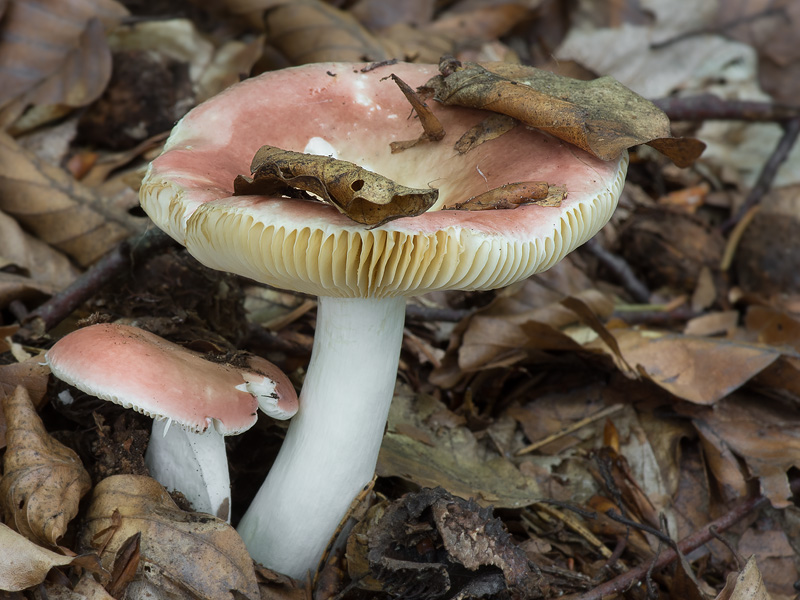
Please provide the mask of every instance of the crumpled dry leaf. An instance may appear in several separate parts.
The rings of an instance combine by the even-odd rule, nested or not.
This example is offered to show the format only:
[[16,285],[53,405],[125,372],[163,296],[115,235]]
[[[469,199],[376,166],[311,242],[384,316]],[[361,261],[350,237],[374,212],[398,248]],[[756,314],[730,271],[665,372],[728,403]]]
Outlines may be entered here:
[[506,114],[529,126],[538,128],[577,146],[604,160],[614,159],[623,151],[635,145],[647,143],[666,155],[678,166],[689,166],[700,154],[705,146],[700,140],[671,137],[669,120],[659,108],[608,76],[587,82],[568,78],[527,66],[504,63],[488,63],[483,66],[472,63],[461,63],[445,56],[440,63],[441,74],[429,80],[422,88],[434,93],[435,99],[445,104],[471,107]]
[[432,415],[446,411],[446,407],[431,397],[402,393],[395,396],[390,411],[387,430],[381,448],[378,463],[379,476],[397,476],[427,487],[443,486],[453,493],[464,498],[475,497],[481,504],[509,508],[528,505],[542,497],[543,493],[534,479],[526,476],[510,461],[494,452],[485,450],[466,427],[457,425],[440,427],[430,419]]
[[445,207],[444,210],[470,210],[474,211],[498,209],[514,209],[524,205],[532,204],[549,207],[555,207],[560,206],[561,202],[567,195],[567,191],[564,186],[550,185],[546,182],[519,182],[504,185],[450,206]]
[[79,564],[90,569],[95,561],[87,557],[76,557],[64,556],[40,547],[5,525],[0,524],[0,590],[7,591],[19,591],[42,583],[51,568],[73,564]]
[[372,226],[377,226],[394,219],[419,215],[431,208],[438,198],[438,190],[409,188],[349,162],[328,157],[289,151],[265,145],[256,154],[250,166],[253,177],[237,176],[234,185],[235,195],[278,195],[285,194],[293,189],[312,193],[356,222]]
[[133,223],[131,216],[122,213],[113,215],[89,189],[81,185],[62,169],[46,163],[21,148],[14,139],[4,133],[0,133],[0,210],[13,217],[27,230],[43,241],[70,256],[83,266],[88,266],[130,234],[127,223]]
[[350,14],[319,0],[293,0],[282,2],[268,10],[264,17],[268,43],[277,49],[294,65],[318,62],[336,61],[347,62],[380,61],[390,58],[380,41],[367,30]]
[[58,539],[65,533],[68,523],[77,513],[80,499],[91,487],[90,478],[76,453],[49,436],[33,405],[26,389],[20,386],[11,397],[4,398],[2,404],[7,422],[7,447],[4,459],[4,475],[0,483],[0,500],[4,505],[6,523],[32,541],[46,545],[56,545]]
[[0,308],[6,308],[13,300],[19,300],[29,305],[39,304],[48,297],[59,290],[52,285],[35,282],[28,277],[11,273],[0,271]]
[[750,557],[745,566],[739,573],[729,573],[725,586],[721,592],[717,595],[715,600],[770,600],[771,597],[766,588],[761,574],[759,570],[754,557]]
[[[243,595],[252,600],[260,598],[252,561],[240,537],[228,523],[205,514],[184,512],[179,509],[161,485],[149,477],[129,475],[116,475],[103,480],[95,487],[82,534],[82,545],[86,547],[105,545],[101,560],[104,567],[110,571],[119,548],[133,535],[141,533],[137,578],[169,595],[175,593],[205,600],[234,599]],[[114,525],[113,516],[116,510],[119,515],[118,526]]]
[[[530,598],[543,596],[541,575],[533,572],[522,549],[515,545],[499,519],[492,517],[491,509],[479,507],[476,503],[453,496],[441,488],[428,488],[406,495],[391,503],[373,507],[365,520],[355,528],[348,541],[347,552],[351,578],[357,581],[364,580],[366,589],[384,591],[394,595],[419,597],[432,599],[458,592],[457,597],[491,597],[495,594],[511,591],[512,597]],[[490,569],[465,578],[456,575],[465,568],[473,572],[488,566],[497,567],[502,575]]]
[[61,104],[73,107],[86,105],[100,95],[108,81],[111,71],[111,55],[106,42],[106,33],[129,13],[116,0],[73,0],[69,2],[58,0],[44,0],[34,3],[23,0],[10,0],[0,22],[0,69],[5,74],[0,96],[0,128],[12,123],[29,105]]

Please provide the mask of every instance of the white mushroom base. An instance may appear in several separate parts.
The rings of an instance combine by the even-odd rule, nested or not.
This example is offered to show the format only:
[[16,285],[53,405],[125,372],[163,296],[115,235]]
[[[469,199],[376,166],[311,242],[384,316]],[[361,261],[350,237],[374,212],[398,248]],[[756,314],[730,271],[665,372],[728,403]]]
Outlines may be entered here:
[[230,503],[231,489],[224,438],[216,429],[212,423],[204,433],[194,433],[175,423],[168,427],[168,419],[153,421],[150,441],[145,456],[145,462],[152,477],[170,491],[179,490],[192,505],[195,511],[209,513],[225,520],[230,520]]
[[312,356],[299,401],[300,408],[290,425],[280,452],[263,485],[238,526],[238,530],[255,560],[274,570],[302,580],[308,571],[314,571],[337,526],[354,498],[373,476],[395,385],[403,333],[405,298],[370,299],[322,297],[319,303]]

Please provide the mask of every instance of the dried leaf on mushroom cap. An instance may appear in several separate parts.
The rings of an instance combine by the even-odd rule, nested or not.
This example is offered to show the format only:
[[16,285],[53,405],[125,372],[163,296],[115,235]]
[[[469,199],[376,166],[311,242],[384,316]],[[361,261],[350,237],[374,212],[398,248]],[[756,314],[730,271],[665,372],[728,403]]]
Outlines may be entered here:
[[394,219],[422,214],[434,205],[438,197],[438,191],[434,189],[413,189],[396,183],[392,180],[350,162],[325,156],[283,150],[266,144],[259,149],[251,164],[252,179],[239,174],[234,181],[234,195],[282,195],[290,188],[312,193],[353,220],[366,225],[377,226]]

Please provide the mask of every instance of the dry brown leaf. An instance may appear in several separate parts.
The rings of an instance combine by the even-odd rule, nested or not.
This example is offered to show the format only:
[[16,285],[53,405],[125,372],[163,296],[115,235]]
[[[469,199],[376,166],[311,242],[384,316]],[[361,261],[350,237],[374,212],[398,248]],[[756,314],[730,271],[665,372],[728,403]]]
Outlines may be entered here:
[[254,177],[237,176],[234,185],[235,195],[282,195],[293,189],[312,193],[356,222],[373,226],[377,226],[394,219],[419,215],[431,208],[438,198],[438,190],[408,188],[352,163],[324,156],[306,154],[283,150],[270,146],[263,146],[256,154],[250,167]]
[[79,272],[70,262],[68,258],[61,253],[26,233],[14,219],[0,212],[0,268],[11,264],[15,265],[34,281],[62,289],[72,282]]
[[54,567],[69,565],[75,561],[74,557],[64,556],[40,547],[5,525],[0,524],[0,590],[7,591],[19,591],[42,583],[50,569]]
[[434,92],[435,99],[447,105],[456,105],[488,110],[508,115],[528,125],[550,133],[587,151],[604,160],[614,159],[623,151],[635,145],[647,143],[665,154],[679,166],[688,166],[699,156],[705,146],[698,140],[686,138],[671,138],[669,119],[653,104],[608,76],[587,82],[564,77],[527,66],[504,63],[488,63],[484,66],[456,61],[445,57],[440,63],[441,75],[432,78],[423,87]]
[[[167,595],[179,592],[182,596],[188,592],[195,598],[206,600],[232,599],[244,596],[252,600],[260,598],[252,561],[240,537],[228,523],[205,514],[184,512],[179,509],[161,485],[149,477],[129,475],[116,475],[105,479],[95,487],[82,534],[83,545],[97,547],[106,543],[101,559],[104,567],[110,571],[119,549],[133,535],[141,533],[139,552],[139,576],[147,583]],[[113,526],[112,516],[117,510],[119,514],[119,526]]]
[[[791,505],[792,492],[789,485],[787,471],[792,468],[800,468],[800,414],[794,405],[777,400],[737,393],[721,401],[712,409],[688,405],[679,407],[679,412],[691,416],[696,427],[708,444],[713,444],[720,453],[732,452],[747,465],[747,475],[758,476],[762,492],[776,508],[784,508]],[[735,477],[725,477],[725,473],[732,472],[733,467],[729,467],[730,471],[714,473],[724,486],[729,482],[736,482]]]
[[131,217],[121,214],[112,214],[91,191],[73,179],[68,173],[57,167],[47,164],[23,149],[8,134],[0,133],[0,210],[13,217],[27,230],[44,242],[67,254],[82,266],[88,266],[130,234],[126,224],[130,222]]
[[[24,387],[28,392],[35,406],[40,409],[45,399],[50,371],[48,367],[43,364],[44,358],[44,352],[23,362],[0,365],[0,401],[10,397],[18,386]],[[3,412],[0,412],[0,450],[6,446],[6,418]]]
[[454,148],[461,154],[463,154],[483,143],[499,137],[510,130],[518,124],[518,120],[503,114],[496,113],[488,116],[482,121],[465,132],[455,144]]
[[61,104],[73,107],[86,105],[100,95],[107,84],[111,71],[111,54],[106,41],[106,33],[129,13],[116,0],[45,0],[35,3],[23,0],[10,0],[0,22],[0,69],[4,74],[3,86],[0,90],[0,127],[4,128],[14,121],[29,105],[46,105]]
[[13,395],[4,399],[2,404],[7,422],[7,447],[4,459],[4,475],[0,483],[0,499],[5,509],[5,521],[23,535],[37,543],[54,545],[65,532],[69,522],[77,513],[80,499],[91,487],[90,478],[76,453],[49,436],[36,412],[26,388],[19,386]]
[[[382,476],[397,476],[423,486],[431,487],[442,486],[454,494],[466,498],[476,498],[480,504],[508,508],[528,505],[544,495],[535,479],[526,476],[510,461],[498,454],[486,451],[465,426],[437,427],[428,422],[429,417],[446,409],[444,405],[430,397],[401,393],[394,398],[390,412],[387,431],[382,444],[378,462],[378,474]],[[415,429],[416,437],[409,437],[397,431],[400,424]]]
[[378,40],[350,14],[319,0],[294,0],[283,2],[268,10],[264,18],[268,43],[277,49],[294,65],[318,62],[336,61],[349,62],[379,61],[391,58]]
[[[781,352],[773,347],[730,340],[685,336],[645,330],[616,329],[611,331],[617,341],[621,355],[627,364],[621,364],[615,352],[606,350],[617,362],[620,369],[632,376],[628,365],[677,397],[699,404],[713,404],[743,385],[781,356]],[[597,339],[584,347],[602,349],[608,347]]]
[[411,148],[424,141],[440,141],[445,135],[445,131],[439,120],[430,109],[422,98],[406,83],[401,79],[392,73],[390,77],[397,85],[411,105],[415,112],[423,128],[423,132],[416,140],[398,141],[394,141],[390,143],[391,152],[396,153]]
[[766,588],[761,574],[759,570],[754,557],[750,557],[745,566],[739,573],[732,573],[728,576],[726,584],[722,591],[717,595],[715,600],[770,600],[771,597]]
[[51,285],[35,282],[29,278],[21,275],[0,271],[0,308],[6,308],[13,300],[19,300],[26,304],[38,304],[45,300],[47,296],[54,294],[58,289]]
[[500,209],[514,209],[524,205],[533,204],[548,207],[555,207],[560,206],[561,202],[567,195],[567,191],[564,186],[550,185],[546,182],[518,182],[504,185],[450,206],[445,207],[444,210],[469,210],[474,211]]

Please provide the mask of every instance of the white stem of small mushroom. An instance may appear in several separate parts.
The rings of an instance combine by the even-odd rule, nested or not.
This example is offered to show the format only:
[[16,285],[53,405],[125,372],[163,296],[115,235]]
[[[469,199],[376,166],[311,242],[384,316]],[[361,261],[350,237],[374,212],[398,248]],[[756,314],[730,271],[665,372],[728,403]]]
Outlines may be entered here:
[[175,423],[169,424],[169,420],[154,420],[149,444],[145,456],[145,462],[152,476],[168,490],[176,490],[182,493],[192,505],[195,511],[209,513],[225,520],[230,520],[231,489],[224,438],[216,429],[212,423],[204,433],[195,433]]
[[299,400],[300,408],[291,423],[277,458],[261,488],[238,526],[238,530],[255,560],[274,570],[302,580],[308,571],[314,571],[326,546],[353,499],[373,476],[395,385],[403,333],[405,298],[372,299],[320,297],[312,355]]

